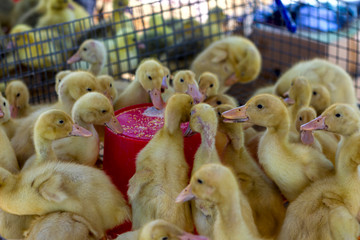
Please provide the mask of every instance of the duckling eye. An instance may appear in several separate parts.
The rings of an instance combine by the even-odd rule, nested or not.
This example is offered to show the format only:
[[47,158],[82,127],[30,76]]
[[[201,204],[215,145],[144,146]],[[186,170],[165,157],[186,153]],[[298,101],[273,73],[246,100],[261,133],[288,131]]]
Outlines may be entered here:
[[20,93],[17,93],[16,97],[20,97]]
[[303,120],[302,117],[299,117],[299,120],[302,121]]
[[318,94],[317,93],[316,91],[313,91],[313,94],[314,96]]
[[263,107],[263,105],[259,104],[258,103],[257,108],[262,109]]
[[103,110],[101,111],[103,114],[107,113],[107,110]]
[[112,83],[110,83],[110,89],[112,87]]
[[193,101],[191,101],[190,103],[192,106],[193,102]]
[[87,91],[90,92],[93,90],[91,88],[87,88]]
[[337,118],[341,117],[341,115],[342,114],[338,113],[335,115]]
[[169,75],[165,76],[168,78],[169,78]]
[[221,115],[221,113],[219,112],[217,112],[220,117]]
[[197,179],[197,181],[199,184],[203,184],[203,181],[201,179]]
[[64,122],[64,120],[59,120],[59,124],[63,124]]
[[147,79],[152,80],[152,77],[150,76],[147,77],[149,78]]
[[85,47],[84,46],[83,51],[87,51],[87,48]]
[[3,102],[3,106],[6,106],[6,102]]
[[184,82],[184,78],[183,80],[181,77],[180,82]]
[[218,104],[216,105],[221,105],[223,103],[220,101],[215,102]]
[[213,84],[210,84],[210,88],[214,87],[213,86]]
[[168,237],[162,237],[162,239],[160,240],[168,240]]

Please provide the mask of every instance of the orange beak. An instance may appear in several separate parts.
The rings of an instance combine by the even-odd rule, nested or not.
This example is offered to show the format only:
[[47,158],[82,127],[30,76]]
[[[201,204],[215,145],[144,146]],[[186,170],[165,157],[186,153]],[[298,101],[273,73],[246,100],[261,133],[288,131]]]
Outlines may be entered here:
[[81,58],[79,50],[77,53],[76,53],[71,57],[67,60],[67,64],[71,64],[76,62],[81,61]]
[[326,124],[325,125],[325,120],[326,118],[322,116],[320,116],[305,124],[301,125],[300,130],[310,131],[317,130],[326,130],[328,128]]
[[185,232],[181,235],[177,237],[181,240],[210,240],[207,237],[195,235]]
[[115,116],[113,116],[110,120],[109,122],[105,123],[105,127],[106,125],[110,130],[116,134],[121,134],[123,132],[123,128],[122,127]]
[[73,124],[72,128],[72,132],[68,135],[71,136],[75,136],[90,137],[92,136],[92,132],[76,124]]
[[228,78],[226,79],[224,85],[227,86],[231,86],[239,81],[239,80],[236,75],[237,74],[233,74]]
[[188,94],[193,97],[195,104],[199,103],[203,100],[203,96],[201,92],[199,90],[197,85],[195,84],[190,84],[189,83],[188,88],[187,94]]
[[189,184],[186,188],[182,190],[182,192],[178,195],[176,199],[176,203],[184,202],[189,201],[195,198],[195,194],[194,196],[191,190],[191,185]]
[[224,122],[245,122],[249,120],[249,117],[246,115],[246,111],[248,107],[245,105],[240,107],[239,107],[223,112],[222,115],[225,119],[224,118]]
[[4,113],[0,108],[0,118],[4,117]]
[[149,92],[151,100],[155,108],[159,109],[157,110],[163,109],[166,105],[165,103],[161,97],[161,91],[162,90],[154,89]]

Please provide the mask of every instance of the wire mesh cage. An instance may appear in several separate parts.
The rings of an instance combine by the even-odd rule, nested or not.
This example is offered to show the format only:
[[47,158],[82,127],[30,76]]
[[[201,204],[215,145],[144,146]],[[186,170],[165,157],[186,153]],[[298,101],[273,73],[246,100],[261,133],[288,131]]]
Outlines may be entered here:
[[[24,80],[30,88],[32,102],[52,101],[55,97],[54,79],[57,72],[66,69],[88,69],[89,65],[82,62],[69,65],[67,60],[79,47],[83,41],[90,38],[102,41],[107,49],[105,71],[117,79],[131,79],[139,62],[144,58],[156,57],[173,71],[188,68],[195,56],[213,41],[232,34],[244,35],[254,41],[263,56],[263,70],[258,79],[252,83],[234,86],[229,92],[243,102],[252,93],[251,89],[273,83],[281,73],[293,64],[301,60],[317,57],[325,58],[343,67],[353,76],[356,89],[360,87],[357,80],[359,55],[359,30],[358,8],[356,4],[338,0],[330,2],[315,1],[307,4],[296,1],[288,1],[285,7],[289,15],[284,14],[280,6],[271,1],[241,0],[159,0],[137,2],[129,8],[123,8],[86,18],[42,28],[34,29],[21,25],[12,29],[12,34],[0,37],[0,70],[1,82],[6,83],[12,79],[19,78]],[[290,22],[285,16],[290,16]],[[296,25],[296,31],[292,29]]]

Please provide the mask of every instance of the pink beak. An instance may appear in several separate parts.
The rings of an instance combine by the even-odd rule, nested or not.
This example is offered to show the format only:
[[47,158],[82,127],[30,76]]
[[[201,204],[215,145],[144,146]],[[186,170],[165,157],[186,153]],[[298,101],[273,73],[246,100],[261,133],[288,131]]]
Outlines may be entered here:
[[180,240],[210,240],[207,237],[195,235],[185,232],[183,232],[185,233],[180,236],[178,236]]
[[310,145],[314,143],[314,137],[311,130],[310,131],[306,130],[302,130],[300,136],[301,134],[301,141],[305,144]]
[[185,202],[191,200],[195,198],[195,194],[194,196],[191,190],[191,185],[189,184],[186,188],[182,190],[182,192],[178,195],[176,199],[176,203]]
[[325,130],[327,129],[327,125],[325,123],[325,117],[321,116],[320,116],[305,124],[301,125],[300,129],[301,131],[305,130],[306,131],[321,130]]
[[70,134],[70,136],[75,136],[90,137],[92,136],[92,132],[76,124],[73,124],[72,131]]
[[12,105],[10,105],[10,108],[11,118],[16,118],[18,113],[18,108],[16,106]]
[[79,51],[72,56],[72,57],[67,60],[67,64],[71,64],[77,62],[81,60],[80,52]]
[[155,88],[156,89],[154,89],[149,92],[151,99],[152,102],[155,108],[159,110],[164,108],[166,105],[165,103],[161,97],[161,91]]
[[224,122],[227,122],[226,119],[233,120],[238,120],[242,122],[245,122],[249,120],[249,118],[246,114],[247,107],[248,106],[244,105],[224,112],[223,111],[222,115],[225,119],[224,118]]
[[197,85],[195,84],[189,84],[188,87],[187,95],[188,94],[193,97],[195,104],[199,103],[203,100],[203,96],[199,90]]
[[4,117],[4,113],[0,108],[0,118]]
[[291,105],[295,104],[295,100],[292,99],[288,97],[283,100],[288,104]]
[[112,105],[113,105],[113,99],[111,95],[110,91],[106,90],[104,91],[104,95],[108,98]]
[[122,127],[115,116],[113,116],[109,122],[105,123],[105,127],[106,125],[113,133],[117,134],[121,134],[123,132],[123,128]]
[[161,89],[165,89],[163,90],[167,89],[168,89],[167,81],[166,83],[167,78],[165,75],[162,80],[162,82]]
[[239,81],[239,80],[236,76],[236,74],[232,74],[227,80],[226,78],[224,85],[227,86],[231,86]]

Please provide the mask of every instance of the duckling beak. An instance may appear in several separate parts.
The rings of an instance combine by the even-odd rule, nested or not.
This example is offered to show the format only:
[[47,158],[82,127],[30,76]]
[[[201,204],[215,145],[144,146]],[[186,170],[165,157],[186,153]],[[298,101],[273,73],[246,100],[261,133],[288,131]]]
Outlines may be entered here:
[[328,128],[325,122],[326,117],[322,116],[320,116],[305,124],[301,125],[300,130],[302,131],[306,130],[304,131],[322,130],[326,130]]
[[111,104],[112,106],[113,104],[113,99],[110,92],[111,91],[105,90],[103,94],[108,98]]
[[68,135],[71,136],[75,136],[90,137],[92,136],[92,132],[76,124],[73,124],[72,128],[72,132]]
[[162,92],[166,91],[164,90],[169,88],[168,87],[166,80],[167,78],[165,75],[162,80],[161,91]]
[[239,80],[235,73],[233,74],[228,78],[225,80],[224,85],[227,86],[231,86],[239,81]]
[[206,92],[208,88],[203,88],[205,89],[199,89],[199,90],[202,95],[202,97],[201,102],[205,101],[207,99]]
[[185,202],[191,200],[195,198],[195,194],[194,196],[191,190],[191,186],[190,184],[177,196],[176,201],[176,203]]
[[165,107],[165,103],[161,97],[161,90],[155,88],[149,92],[151,99],[152,102],[155,108],[157,108],[159,110],[164,108]]
[[79,51],[75,53],[72,57],[67,60],[67,64],[71,64],[77,62],[81,60],[80,52]]
[[4,113],[0,108],[0,118],[4,117]]
[[291,105],[295,104],[295,100],[288,97],[287,96],[284,100],[287,104]]
[[181,240],[210,240],[207,237],[195,235],[185,232],[181,235],[177,237]]
[[117,134],[121,134],[123,132],[123,128],[122,127],[115,116],[113,116],[109,122],[105,123],[105,127],[106,125],[113,133]]
[[200,103],[203,99],[203,95],[199,90],[197,85],[195,84],[189,84],[188,87],[187,95],[188,94],[193,97],[195,104]]
[[246,111],[248,107],[244,105],[224,112],[222,113],[222,117],[226,118],[222,121],[229,123],[236,122],[245,122],[249,120],[249,117],[246,115]]
[[18,108],[16,106],[12,105],[10,105],[10,108],[11,118],[16,118],[18,113]]

